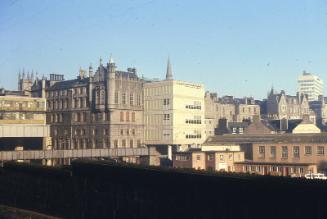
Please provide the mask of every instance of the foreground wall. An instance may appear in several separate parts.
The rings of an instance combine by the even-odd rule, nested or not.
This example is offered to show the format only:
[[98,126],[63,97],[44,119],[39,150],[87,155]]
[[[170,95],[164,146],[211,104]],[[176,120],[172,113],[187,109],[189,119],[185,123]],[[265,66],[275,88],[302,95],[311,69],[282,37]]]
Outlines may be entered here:
[[0,203],[16,207],[30,209],[52,215],[70,218],[203,218],[326,218],[325,198],[327,193],[327,184],[323,182],[273,177],[251,177],[243,175],[221,175],[217,176],[197,174],[160,169],[149,169],[105,163],[80,161],[73,163],[71,169],[53,169],[13,164],[7,164],[0,172]]

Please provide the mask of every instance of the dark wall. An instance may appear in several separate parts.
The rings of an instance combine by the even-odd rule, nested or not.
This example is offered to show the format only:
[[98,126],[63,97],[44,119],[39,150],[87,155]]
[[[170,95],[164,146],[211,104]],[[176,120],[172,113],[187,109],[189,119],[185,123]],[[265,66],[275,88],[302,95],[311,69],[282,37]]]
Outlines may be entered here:
[[73,162],[71,169],[53,169],[13,164],[6,164],[0,174],[0,203],[12,206],[29,209],[66,218],[195,218],[299,218],[327,218],[325,203],[327,192],[327,184],[324,182],[273,177],[254,177],[243,175],[211,175],[201,173],[197,174],[165,169],[151,169],[96,162],[80,162]]
[[0,138],[0,151],[10,151],[14,150],[16,146],[23,146],[24,148],[24,150],[41,150],[43,145],[42,146],[43,139],[41,138],[13,138],[7,137],[9,138]]

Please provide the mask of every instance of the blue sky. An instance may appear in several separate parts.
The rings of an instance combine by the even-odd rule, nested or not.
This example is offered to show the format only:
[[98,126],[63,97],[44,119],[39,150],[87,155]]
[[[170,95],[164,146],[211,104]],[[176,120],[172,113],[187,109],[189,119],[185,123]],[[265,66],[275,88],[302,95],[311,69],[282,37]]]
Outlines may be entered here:
[[100,55],[106,63],[111,53],[119,69],[135,66],[141,76],[161,78],[165,76],[167,56],[170,56],[175,79],[204,83],[207,90],[218,92],[218,96],[230,94],[239,97],[247,95],[263,99],[272,85],[277,89],[283,89],[294,95],[297,88],[296,78],[304,70],[318,74],[327,84],[327,0],[276,0],[272,1],[252,0],[215,0],[211,1],[171,0],[82,1],[76,0],[1,0],[0,5],[0,85],[8,89],[16,89],[18,71],[21,69],[38,71],[39,75],[54,73],[63,73],[67,79],[76,77],[79,67],[87,68],[90,63],[97,67]]

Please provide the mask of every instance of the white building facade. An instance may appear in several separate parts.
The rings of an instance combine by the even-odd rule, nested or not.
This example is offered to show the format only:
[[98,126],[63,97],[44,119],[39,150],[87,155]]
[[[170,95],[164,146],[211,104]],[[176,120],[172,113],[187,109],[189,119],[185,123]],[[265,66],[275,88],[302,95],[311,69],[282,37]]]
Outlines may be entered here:
[[310,73],[308,73],[304,71],[303,74],[298,77],[298,90],[300,93],[307,94],[308,96],[308,100],[310,101],[314,101],[318,100],[319,96],[324,94],[324,85],[323,80],[322,80],[317,76]]
[[168,61],[166,80],[148,82],[144,84],[144,108],[145,144],[150,145],[192,146],[200,146],[206,139],[205,127],[204,90],[204,86],[200,84],[196,84],[182,81],[173,80],[172,77],[170,64]]

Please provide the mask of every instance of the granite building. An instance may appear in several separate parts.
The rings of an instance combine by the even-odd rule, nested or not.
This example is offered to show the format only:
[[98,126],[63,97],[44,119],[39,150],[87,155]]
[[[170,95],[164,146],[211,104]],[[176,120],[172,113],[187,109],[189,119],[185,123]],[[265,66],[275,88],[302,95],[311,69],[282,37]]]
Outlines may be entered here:
[[296,96],[287,95],[283,89],[280,93],[276,93],[272,88],[268,95],[266,103],[267,105],[266,110],[267,108],[267,118],[271,120],[275,120],[288,119],[286,120],[302,119],[304,115],[310,115],[310,119],[315,123],[315,113],[310,109],[309,105],[308,96],[304,94],[297,93]]
[[52,74],[49,79],[44,78],[40,79],[35,79],[31,88],[31,96],[45,96],[47,100],[47,123],[50,124],[54,149],[77,149],[100,148],[131,148],[140,147],[143,143],[143,80],[138,77],[135,68],[128,68],[127,71],[118,71],[114,62],[111,57],[109,61],[105,66],[101,59],[98,67],[94,73],[91,65],[87,71],[80,68],[78,78],[71,80],[64,80],[63,75]]
[[232,96],[224,96],[219,99],[216,93],[205,92],[205,108],[206,110],[205,115],[206,119],[213,119],[217,128],[220,119],[225,119],[229,122],[243,122],[244,120],[248,121],[252,121],[254,116],[260,116],[260,106],[256,104],[255,100],[252,98],[235,98]]

